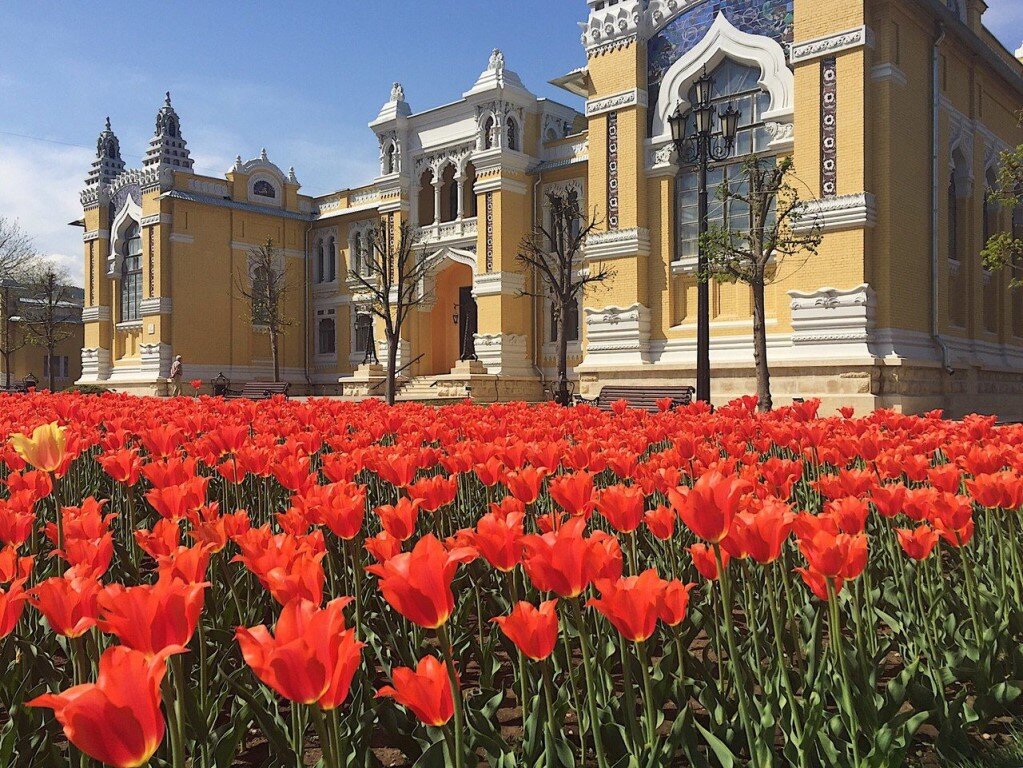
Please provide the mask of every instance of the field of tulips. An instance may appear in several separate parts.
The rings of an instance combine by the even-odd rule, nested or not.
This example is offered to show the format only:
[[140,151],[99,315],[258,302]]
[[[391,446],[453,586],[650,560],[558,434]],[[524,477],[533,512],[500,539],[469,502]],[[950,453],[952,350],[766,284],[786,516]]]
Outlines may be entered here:
[[812,401],[761,416],[748,398],[711,412],[697,405],[654,413],[520,405],[386,406],[378,403],[304,402],[33,394],[0,398],[0,766],[227,768],[231,766],[596,767],[600,768],[944,765],[1011,738],[1023,704],[1023,543],[1023,427],[996,427],[993,419],[820,414]]

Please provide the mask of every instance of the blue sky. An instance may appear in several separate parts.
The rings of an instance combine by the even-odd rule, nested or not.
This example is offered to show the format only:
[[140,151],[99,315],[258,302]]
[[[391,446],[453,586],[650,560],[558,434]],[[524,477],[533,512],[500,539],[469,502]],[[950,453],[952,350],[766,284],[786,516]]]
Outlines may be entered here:
[[[365,182],[376,174],[377,145],[367,125],[387,99],[392,81],[400,80],[415,111],[458,99],[485,67],[492,47],[504,49],[508,63],[535,93],[578,106],[571,96],[546,81],[585,63],[577,23],[586,17],[585,0],[440,0],[243,2],[231,0],[133,0],[0,0],[3,44],[0,48],[0,215],[17,218],[39,246],[81,280],[81,232],[65,225],[81,215],[77,196],[93,156],[95,138],[109,114],[128,165],[140,165],[164,91],[170,90],[198,172],[221,176],[238,153],[248,160],[266,146],[271,159],[285,168],[294,164],[305,193],[317,194]],[[1023,0],[992,0],[985,21],[1012,51],[1023,41]]]

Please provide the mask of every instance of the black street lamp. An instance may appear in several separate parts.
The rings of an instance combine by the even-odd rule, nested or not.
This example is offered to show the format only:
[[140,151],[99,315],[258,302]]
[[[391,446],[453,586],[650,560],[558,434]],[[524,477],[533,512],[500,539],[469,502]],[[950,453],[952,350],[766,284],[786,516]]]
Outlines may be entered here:
[[698,280],[697,333],[697,399],[710,404],[710,301],[707,260],[702,241],[708,229],[708,201],[707,178],[710,165],[727,159],[735,145],[740,112],[732,105],[717,115],[720,125],[715,131],[715,108],[711,102],[714,84],[713,78],[705,73],[694,83],[694,103],[685,110],[683,100],[669,119],[673,140],[680,166],[696,167],[698,174],[698,208],[699,230],[697,275]]

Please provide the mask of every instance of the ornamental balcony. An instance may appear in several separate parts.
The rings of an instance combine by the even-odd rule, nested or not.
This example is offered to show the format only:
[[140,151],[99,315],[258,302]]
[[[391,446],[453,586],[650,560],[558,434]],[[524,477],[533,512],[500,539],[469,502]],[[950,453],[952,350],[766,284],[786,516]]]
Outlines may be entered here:
[[458,219],[448,222],[435,223],[420,227],[416,231],[416,238],[419,243],[425,245],[442,245],[464,246],[475,245],[478,231],[477,217]]

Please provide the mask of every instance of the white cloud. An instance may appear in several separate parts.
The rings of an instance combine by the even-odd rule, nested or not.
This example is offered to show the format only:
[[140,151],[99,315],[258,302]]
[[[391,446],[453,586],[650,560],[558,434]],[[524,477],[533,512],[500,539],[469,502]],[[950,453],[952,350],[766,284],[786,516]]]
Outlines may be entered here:
[[69,222],[81,218],[82,212],[78,196],[94,154],[88,149],[15,138],[0,135],[0,215],[17,220],[24,231],[33,238],[39,252],[66,270],[76,285],[83,285],[84,261],[81,228],[68,226]]

